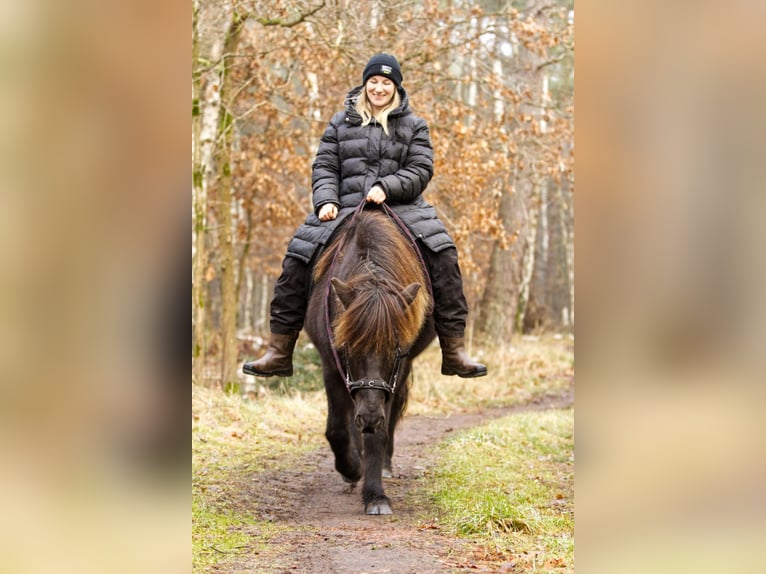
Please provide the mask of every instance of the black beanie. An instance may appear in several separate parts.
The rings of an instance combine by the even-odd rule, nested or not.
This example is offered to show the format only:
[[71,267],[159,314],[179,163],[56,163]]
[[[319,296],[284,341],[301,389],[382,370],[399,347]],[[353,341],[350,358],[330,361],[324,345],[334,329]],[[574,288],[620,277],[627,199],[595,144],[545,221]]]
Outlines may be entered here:
[[384,53],[380,53],[375,55],[370,59],[365,67],[363,74],[363,84],[366,84],[370,77],[378,75],[390,78],[398,88],[401,86],[403,79],[399,64],[395,57]]

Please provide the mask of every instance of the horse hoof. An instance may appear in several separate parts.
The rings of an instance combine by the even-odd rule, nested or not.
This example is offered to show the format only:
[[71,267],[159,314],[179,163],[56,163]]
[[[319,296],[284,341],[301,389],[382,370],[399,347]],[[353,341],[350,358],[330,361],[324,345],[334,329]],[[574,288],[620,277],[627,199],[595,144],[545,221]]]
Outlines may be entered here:
[[341,477],[344,482],[349,485],[354,486],[356,485],[359,479],[359,477],[355,478],[351,478],[346,476],[346,475],[341,474]]
[[367,515],[389,515],[394,514],[389,503],[385,501],[379,501],[381,502],[372,503],[367,506],[365,510]]
[[343,493],[348,494],[353,493],[357,484],[358,483],[354,482],[352,483],[346,483],[346,485],[343,489]]
[[393,474],[391,470],[392,469],[384,468],[382,471],[382,478],[393,478]]

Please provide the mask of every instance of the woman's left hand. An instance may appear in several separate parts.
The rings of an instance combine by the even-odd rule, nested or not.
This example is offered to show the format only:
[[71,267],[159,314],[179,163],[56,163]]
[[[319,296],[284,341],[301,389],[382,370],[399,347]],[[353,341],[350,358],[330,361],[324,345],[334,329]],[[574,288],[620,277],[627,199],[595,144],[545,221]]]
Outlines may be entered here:
[[366,197],[366,202],[372,202],[376,204],[382,204],[386,199],[386,195],[382,188],[378,185],[374,185],[369,191]]

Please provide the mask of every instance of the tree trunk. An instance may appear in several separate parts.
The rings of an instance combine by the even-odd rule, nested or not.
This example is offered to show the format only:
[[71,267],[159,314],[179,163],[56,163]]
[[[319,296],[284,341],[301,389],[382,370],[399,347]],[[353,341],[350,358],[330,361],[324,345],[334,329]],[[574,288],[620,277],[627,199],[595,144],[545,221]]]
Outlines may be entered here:
[[[217,212],[219,248],[221,301],[221,340],[222,348],[220,368],[220,383],[223,389],[228,384],[235,381],[237,364],[236,326],[237,304],[232,231],[233,222],[231,211],[232,196],[231,189],[230,147],[232,126],[224,128],[220,158],[222,174],[219,180],[218,191],[218,208]],[[223,122],[224,126],[230,123],[232,117],[228,111],[224,111]]]
[[568,292],[567,305],[562,314],[562,321],[565,327],[570,327],[574,325],[574,290],[575,286],[574,277],[574,225],[573,206],[572,195],[569,189],[569,185],[566,180],[562,180],[562,184],[557,189],[560,200],[561,219],[563,240],[565,251],[567,284]]
[[219,138],[221,145],[219,154],[218,207],[218,233],[220,254],[221,298],[221,342],[222,348],[220,370],[220,383],[223,388],[237,380],[238,354],[236,334],[238,302],[233,241],[234,229],[232,213],[234,207],[232,203],[231,149],[234,129],[234,120],[229,107],[228,97],[231,91],[230,82],[230,68],[226,58],[235,52],[246,17],[236,13],[232,17],[226,38],[221,69],[221,100],[223,108],[219,128]]
[[[227,89],[227,68],[225,58],[235,44],[244,18],[234,13],[232,4],[225,2],[213,6],[198,0],[194,3],[193,24],[193,132],[192,136],[194,209],[193,304],[193,330],[194,336],[193,359],[193,377],[200,382],[208,352],[207,337],[211,306],[207,296],[208,286],[207,269],[212,258],[208,247],[210,222],[207,217],[211,214],[209,193],[214,183],[225,206],[214,211],[219,218],[219,239],[222,251],[222,260],[220,282],[224,299],[230,299],[233,288],[233,255],[230,206],[231,179],[228,155],[231,133],[226,131],[232,122],[227,116],[221,121],[222,102]],[[233,331],[233,344],[227,330],[231,315],[229,303],[221,300],[222,330],[221,342],[225,357],[236,351],[236,324]],[[226,156],[216,163],[216,151],[221,151]],[[224,140],[223,149],[219,148],[221,139]],[[223,360],[228,370],[229,361]],[[230,378],[228,374],[221,381]]]
[[[192,87],[192,148],[193,188],[192,256],[192,380],[201,381],[201,371],[205,353],[204,326],[204,302],[201,288],[205,263],[204,234],[207,205],[203,180],[200,140],[201,136],[200,85],[199,79],[193,76]],[[195,0],[193,7],[192,60],[195,66],[199,56],[199,2]]]
[[269,304],[271,291],[268,275],[264,273],[262,276],[262,284],[260,292],[260,304],[257,322],[256,324],[259,331],[265,331],[269,329]]
[[506,230],[521,238],[505,250],[496,242],[492,252],[486,285],[483,294],[476,326],[476,335],[480,340],[491,341],[508,341],[513,333],[518,309],[519,297],[523,274],[523,264],[527,247],[526,235],[525,208],[528,193],[525,181],[521,181],[516,190],[504,190],[500,205],[500,214]]
[[[252,327],[252,290],[253,276],[252,269],[249,264],[249,255],[252,242],[253,222],[252,211],[249,209],[241,209],[241,205],[238,205],[237,215],[238,221],[244,221],[246,232],[243,245],[238,259],[237,272],[237,281],[235,290],[238,298],[243,296],[244,291],[245,302],[242,309],[241,315],[242,319],[239,323],[240,328],[249,329]],[[247,284],[243,287],[243,282]]]
[[[240,329],[247,331],[251,331],[254,320],[253,315],[254,304],[253,300],[254,282],[254,276],[252,268],[249,266],[245,266],[242,270],[243,276],[245,277],[244,296],[244,302],[242,308],[241,320],[239,325]],[[238,291],[238,295],[242,296],[242,292]]]
[[[507,233],[511,234],[517,239],[509,249],[503,251],[497,243],[493,249],[477,327],[479,336],[485,340],[508,341],[514,332],[521,329],[529,297],[529,289],[534,270],[538,212],[539,207],[534,201],[536,178],[534,171],[534,147],[520,140],[514,152],[508,152],[507,161],[512,166],[506,186],[513,188],[513,193],[504,190],[499,209],[499,216]],[[542,102],[543,83],[539,81],[540,73],[533,71],[540,58],[527,50],[521,50],[516,38],[508,38],[512,45],[513,65],[507,73],[517,73],[521,76],[531,76],[526,83],[532,87],[528,96],[531,102]],[[521,116],[532,116],[531,122],[539,122],[540,108],[535,105],[521,103],[517,110]],[[493,111],[495,115],[504,108],[496,102]]]
[[[523,258],[521,266],[521,277],[519,289],[519,297],[514,322],[515,332],[523,332],[524,319],[530,296],[530,288],[537,260],[535,247],[537,242],[538,222],[538,215],[546,215],[534,205],[534,198],[530,198],[522,206],[526,221],[522,227],[526,229],[525,244],[523,251]],[[542,232],[547,233],[547,220],[542,217],[541,225],[546,225]],[[543,235],[542,240],[545,250],[547,250],[547,237]]]
[[193,349],[193,379],[200,382],[207,353],[207,315],[208,311],[206,270],[208,265],[208,220],[208,189],[214,174],[214,153],[220,107],[220,76],[218,67],[212,64],[220,61],[224,49],[226,28],[220,24],[218,9],[231,13],[231,7],[225,4],[213,10],[198,0],[194,2],[193,21],[193,54],[192,102],[193,202],[193,282],[192,287]]

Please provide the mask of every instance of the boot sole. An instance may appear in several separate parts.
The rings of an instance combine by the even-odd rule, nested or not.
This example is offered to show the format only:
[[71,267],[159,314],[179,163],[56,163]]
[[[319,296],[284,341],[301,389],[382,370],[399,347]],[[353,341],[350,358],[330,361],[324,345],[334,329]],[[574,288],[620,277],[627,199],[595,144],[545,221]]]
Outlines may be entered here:
[[487,375],[487,369],[479,370],[467,373],[461,373],[457,371],[446,370],[442,369],[440,374],[447,376],[458,376],[462,378],[475,378]]
[[292,376],[293,372],[292,369],[280,371],[266,372],[260,372],[255,370],[251,367],[245,364],[242,369],[245,374],[261,377],[265,377],[278,376],[287,377]]

